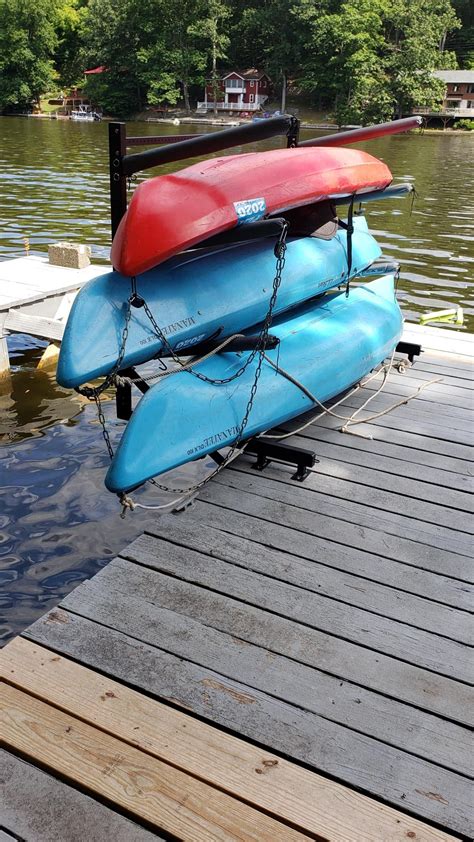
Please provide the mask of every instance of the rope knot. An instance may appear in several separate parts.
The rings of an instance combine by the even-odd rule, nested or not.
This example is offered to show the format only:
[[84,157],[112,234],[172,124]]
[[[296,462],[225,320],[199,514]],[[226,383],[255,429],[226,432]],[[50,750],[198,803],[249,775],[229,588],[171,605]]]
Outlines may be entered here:
[[119,496],[119,500],[122,507],[122,511],[120,516],[124,520],[127,510],[128,509],[133,512],[135,508],[135,504],[132,498],[127,495],[126,493],[122,492]]

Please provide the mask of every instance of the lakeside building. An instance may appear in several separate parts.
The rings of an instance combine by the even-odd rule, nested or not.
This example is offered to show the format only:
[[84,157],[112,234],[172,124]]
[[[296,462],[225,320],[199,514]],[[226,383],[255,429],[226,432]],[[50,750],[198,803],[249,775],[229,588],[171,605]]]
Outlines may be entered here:
[[213,100],[214,94],[212,80],[206,80],[204,101],[196,103],[199,111],[213,110],[216,105],[218,111],[241,112],[253,112],[261,109],[269,97],[271,86],[271,81],[268,75],[260,70],[254,68],[243,71],[232,71],[219,78],[219,101],[215,104]]
[[433,72],[433,76],[443,81],[446,85],[444,97],[438,109],[420,106],[413,109],[413,113],[424,115],[427,125],[430,120],[441,119],[444,127],[458,119],[466,118],[474,120],[474,70],[442,70]]

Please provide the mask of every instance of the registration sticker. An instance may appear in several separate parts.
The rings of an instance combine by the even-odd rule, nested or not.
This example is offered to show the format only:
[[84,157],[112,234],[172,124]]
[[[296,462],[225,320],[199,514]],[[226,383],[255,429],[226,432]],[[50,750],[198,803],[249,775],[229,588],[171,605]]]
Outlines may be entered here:
[[266,203],[264,198],[260,197],[236,202],[234,202],[234,206],[238,219],[238,225],[256,221],[263,217],[266,211]]

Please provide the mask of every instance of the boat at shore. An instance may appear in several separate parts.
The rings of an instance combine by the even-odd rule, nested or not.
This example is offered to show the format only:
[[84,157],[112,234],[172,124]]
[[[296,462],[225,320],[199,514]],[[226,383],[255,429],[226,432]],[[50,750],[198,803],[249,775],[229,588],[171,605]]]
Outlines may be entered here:
[[99,122],[102,118],[100,114],[89,106],[83,105],[79,105],[78,108],[71,111],[70,118],[72,121],[91,122]]

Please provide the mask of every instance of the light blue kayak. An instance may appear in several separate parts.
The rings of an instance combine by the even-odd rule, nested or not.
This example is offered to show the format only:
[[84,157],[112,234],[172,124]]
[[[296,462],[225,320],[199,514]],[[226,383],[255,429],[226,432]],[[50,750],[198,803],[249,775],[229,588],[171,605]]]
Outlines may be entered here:
[[[394,275],[387,275],[352,290],[347,298],[344,293],[328,294],[315,303],[307,303],[285,317],[279,316],[270,331],[280,339],[279,349],[267,352],[270,358],[303,384],[323,402],[341,393],[359,380],[391,354],[401,336],[403,319],[394,295]],[[225,385],[204,383],[185,370],[165,378],[151,388],[140,401],[125,430],[105,480],[108,489],[115,492],[131,490],[148,479],[235,442],[248,401],[257,363],[256,358],[238,379]],[[309,410],[314,404],[303,392],[264,360],[255,400],[245,432],[245,439],[274,427]],[[239,369],[246,358],[247,353],[222,353],[197,366],[196,370],[212,378],[227,378]]]
[[[145,299],[161,329],[174,350],[179,351],[217,335],[222,338],[243,330],[263,319],[268,308],[276,266],[273,240],[267,239],[211,249],[201,249],[184,253],[137,278],[138,293]],[[71,310],[62,341],[57,373],[58,384],[70,388],[107,373],[113,368],[118,357],[125,318],[126,304],[131,292],[130,279],[114,272],[109,272],[92,280],[81,289]],[[347,280],[347,235],[342,229],[332,240],[305,238],[289,240],[285,266],[275,312],[282,312]],[[158,356],[163,349],[143,308],[133,308],[123,367],[136,365]],[[354,217],[352,276],[356,276],[381,255],[380,247],[368,231],[365,217]]]

